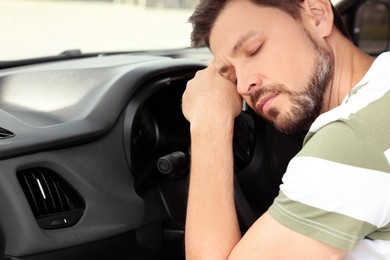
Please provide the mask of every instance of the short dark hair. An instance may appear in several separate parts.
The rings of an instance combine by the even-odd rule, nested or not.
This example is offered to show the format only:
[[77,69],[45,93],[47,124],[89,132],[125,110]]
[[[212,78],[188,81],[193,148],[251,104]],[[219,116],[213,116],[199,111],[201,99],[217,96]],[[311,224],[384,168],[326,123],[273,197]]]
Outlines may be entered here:
[[[191,46],[196,47],[205,46],[210,47],[209,39],[212,28],[218,16],[227,4],[234,0],[200,0],[200,1],[192,15],[190,16],[189,21],[193,25],[193,30],[191,34]],[[295,19],[301,20],[301,5],[304,0],[248,0],[257,5],[269,7],[274,7],[285,12],[290,15]],[[334,23],[336,27],[342,34],[348,38],[350,37],[342,18],[336,8],[332,4],[332,8],[334,15]]]

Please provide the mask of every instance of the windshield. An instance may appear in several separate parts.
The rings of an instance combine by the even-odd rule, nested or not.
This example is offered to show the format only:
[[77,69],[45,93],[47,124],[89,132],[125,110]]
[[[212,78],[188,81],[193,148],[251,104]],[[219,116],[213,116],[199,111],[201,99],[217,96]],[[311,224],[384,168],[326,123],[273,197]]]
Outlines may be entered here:
[[64,51],[78,49],[83,53],[128,51],[153,49],[158,50],[188,47],[190,43],[191,26],[187,21],[197,0],[184,1],[180,0],[165,1],[129,0],[65,0],[61,1],[55,0],[0,0],[0,26],[1,40],[0,61],[32,58],[37,57],[58,55]]
[[198,0],[0,0],[0,28],[1,38],[0,61],[24,59],[58,55],[67,50],[79,50],[83,53],[92,53],[172,49],[189,47],[190,39],[191,25],[187,22]]

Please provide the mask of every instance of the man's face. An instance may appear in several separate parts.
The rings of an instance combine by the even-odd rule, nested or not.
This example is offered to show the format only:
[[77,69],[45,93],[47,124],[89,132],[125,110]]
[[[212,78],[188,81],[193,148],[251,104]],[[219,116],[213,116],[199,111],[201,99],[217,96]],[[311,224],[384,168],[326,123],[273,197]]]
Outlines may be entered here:
[[295,20],[287,14],[274,8],[260,7],[248,1],[232,1],[221,13],[215,23],[210,36],[210,46],[215,58],[215,62],[220,74],[224,77],[237,83],[237,89],[240,94],[257,114],[273,122],[276,128],[283,132],[292,133],[301,130],[307,130],[315,119],[320,113],[322,108],[324,95],[333,76],[334,58],[331,52],[320,46],[307,29],[303,26],[303,22]]

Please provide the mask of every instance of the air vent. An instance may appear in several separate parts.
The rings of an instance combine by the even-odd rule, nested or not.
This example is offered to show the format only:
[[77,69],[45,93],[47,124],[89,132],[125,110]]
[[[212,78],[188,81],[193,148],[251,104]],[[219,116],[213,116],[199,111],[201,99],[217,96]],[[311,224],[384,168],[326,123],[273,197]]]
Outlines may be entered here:
[[8,138],[10,137],[12,137],[16,134],[12,133],[12,132],[0,127],[0,139]]
[[85,207],[84,201],[76,191],[56,173],[50,169],[39,167],[20,170],[17,174],[20,183],[39,225],[45,229],[52,229],[68,227],[76,224],[83,214]]

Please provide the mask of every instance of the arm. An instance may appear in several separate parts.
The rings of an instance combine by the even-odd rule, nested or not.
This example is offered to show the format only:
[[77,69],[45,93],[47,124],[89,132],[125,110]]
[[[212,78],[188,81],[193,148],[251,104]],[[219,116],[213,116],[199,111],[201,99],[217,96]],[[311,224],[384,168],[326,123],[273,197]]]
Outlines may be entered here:
[[196,77],[188,83],[186,92],[183,96],[183,112],[191,124],[191,170],[186,227],[186,259],[226,259],[232,249],[241,237],[235,210],[233,191],[233,154],[232,147],[234,120],[239,113],[242,106],[241,98],[237,94],[235,85],[218,75],[213,65],[198,73]]
[[233,194],[233,153],[232,146],[234,119],[239,114],[241,107],[241,100],[236,92],[235,85],[219,76],[212,64],[207,69],[197,73],[196,77],[188,83],[186,91],[183,96],[183,113],[191,124],[191,171],[185,236],[186,259],[319,259],[341,259],[344,253],[323,243],[286,228],[274,220],[266,213],[251,227],[242,239],[236,215]]
[[314,259],[318,260],[327,259],[343,259],[345,252],[309,237],[296,232],[283,226],[276,221],[267,213],[264,213],[251,227],[244,236],[234,248],[229,258],[230,259],[245,259],[249,260],[254,259],[287,259],[291,260]]
[[[201,134],[197,133],[192,135],[191,141],[192,145],[191,155],[192,159],[190,183],[187,213],[186,230],[186,245],[187,259],[193,259],[193,255],[198,257],[204,253],[208,259],[226,259],[232,249],[237,243],[241,237],[236,216],[233,193],[233,165],[231,147],[229,134],[225,133],[217,135],[212,135],[208,133]],[[210,138],[203,138],[201,137],[209,134]]]

